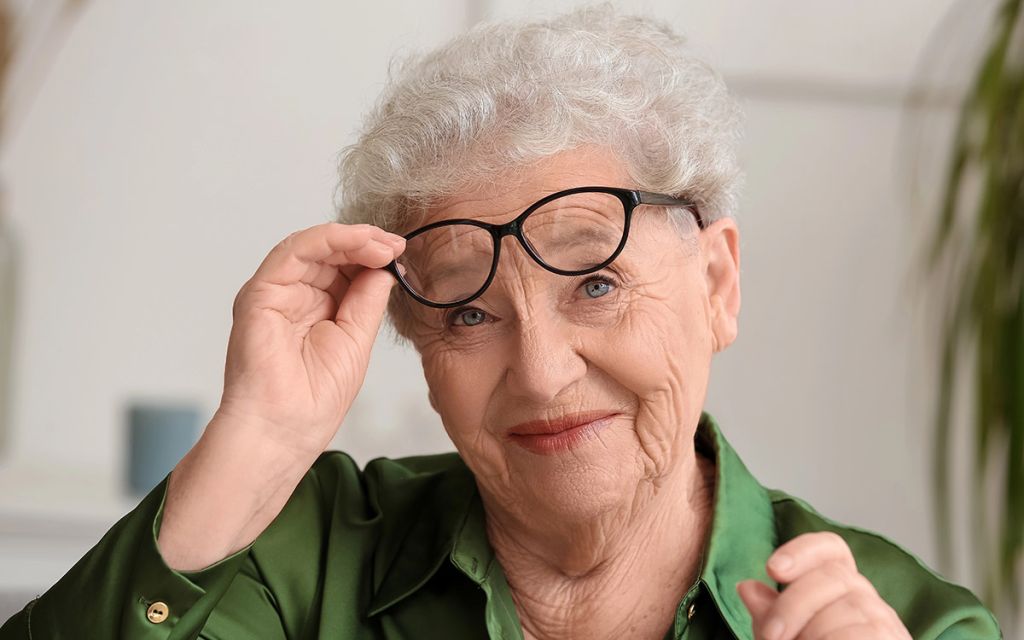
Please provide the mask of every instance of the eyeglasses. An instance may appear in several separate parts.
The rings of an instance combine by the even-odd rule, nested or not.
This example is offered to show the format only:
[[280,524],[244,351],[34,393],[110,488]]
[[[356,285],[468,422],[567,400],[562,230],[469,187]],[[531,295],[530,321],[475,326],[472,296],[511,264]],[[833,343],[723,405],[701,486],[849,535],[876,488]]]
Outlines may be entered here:
[[[694,202],[667,195],[615,187],[587,186],[568,189],[548,195],[530,206],[513,220],[499,225],[472,219],[450,219],[428,224],[405,235],[406,247],[402,255],[385,267],[412,298],[425,305],[437,308],[448,308],[466,304],[483,294],[494,278],[498,265],[502,237],[514,235],[528,255],[544,269],[560,275],[575,276],[595,272],[609,265],[625,247],[634,209],[640,204],[681,207],[690,210],[701,230],[706,226]],[[404,275],[399,270],[397,264],[404,266]]]

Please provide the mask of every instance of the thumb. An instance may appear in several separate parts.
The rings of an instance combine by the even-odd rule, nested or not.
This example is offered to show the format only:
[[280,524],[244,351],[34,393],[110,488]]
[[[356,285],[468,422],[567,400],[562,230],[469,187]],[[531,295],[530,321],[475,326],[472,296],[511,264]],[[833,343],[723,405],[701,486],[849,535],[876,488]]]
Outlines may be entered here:
[[753,625],[756,629],[760,621],[776,601],[780,594],[773,588],[757,580],[745,580],[736,584],[737,591],[753,618]]
[[386,309],[390,291],[397,281],[390,273],[383,269],[364,269],[355,276],[339,304],[335,319],[336,324],[347,331],[356,330],[363,334],[371,337],[376,336]]

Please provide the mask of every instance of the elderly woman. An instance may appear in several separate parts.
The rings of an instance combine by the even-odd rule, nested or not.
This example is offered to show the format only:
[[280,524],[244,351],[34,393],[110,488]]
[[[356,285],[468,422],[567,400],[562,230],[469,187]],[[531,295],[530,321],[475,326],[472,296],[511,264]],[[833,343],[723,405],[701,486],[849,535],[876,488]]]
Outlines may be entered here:
[[[1001,633],[994,618],[967,589],[951,584],[883,536],[832,521],[798,498],[763,487],[752,477],[703,406],[712,357],[735,341],[740,307],[739,234],[734,220],[737,111],[719,76],[684,51],[681,39],[664,26],[604,7],[543,22],[480,27],[398,69],[357,143],[344,154],[340,221],[297,231],[276,245],[235,298],[222,402],[198,443],[167,478],[58,583],[4,625],[6,638],[518,638],[997,639]],[[325,452],[361,385],[384,313],[420,355],[431,401],[458,453],[372,461],[362,470],[344,453]]]

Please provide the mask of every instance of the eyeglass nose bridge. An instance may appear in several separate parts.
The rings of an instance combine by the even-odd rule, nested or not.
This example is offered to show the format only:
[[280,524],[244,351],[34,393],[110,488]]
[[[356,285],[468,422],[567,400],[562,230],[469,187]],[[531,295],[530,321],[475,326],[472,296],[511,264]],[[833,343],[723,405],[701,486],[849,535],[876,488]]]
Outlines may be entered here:
[[502,238],[509,235],[520,236],[522,227],[520,217],[503,224],[492,226],[491,231],[492,235],[496,241],[500,242]]
[[546,263],[523,233],[523,222],[526,217],[526,213],[504,224],[491,226],[490,230],[494,243],[493,272],[497,270],[503,237],[512,236],[517,239],[519,244],[533,261],[546,270],[558,272]]

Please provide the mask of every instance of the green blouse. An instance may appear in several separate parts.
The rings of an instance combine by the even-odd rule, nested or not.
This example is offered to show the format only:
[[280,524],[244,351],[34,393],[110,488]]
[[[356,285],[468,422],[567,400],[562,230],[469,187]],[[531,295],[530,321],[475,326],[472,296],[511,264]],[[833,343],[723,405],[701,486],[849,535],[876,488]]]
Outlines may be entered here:
[[[165,566],[157,546],[166,479],[120,521],[62,579],[0,627],[0,640],[89,639],[267,639],[332,638],[343,639],[523,638],[507,581],[486,536],[483,509],[473,476],[457,453],[373,460],[362,470],[343,452],[326,452],[319,457],[275,521],[248,547],[199,572],[177,572]],[[946,581],[906,550],[877,533],[832,521],[798,498],[760,485],[724,438],[714,418],[704,412],[694,444],[716,463],[717,477],[712,530],[697,579],[681,600],[667,639],[752,639],[751,618],[734,588],[739,581],[753,577],[778,587],[765,573],[765,561],[778,545],[804,532],[826,530],[839,533],[851,547],[860,570],[899,615],[916,640],[995,640],[1002,637],[997,621],[969,590]]]

